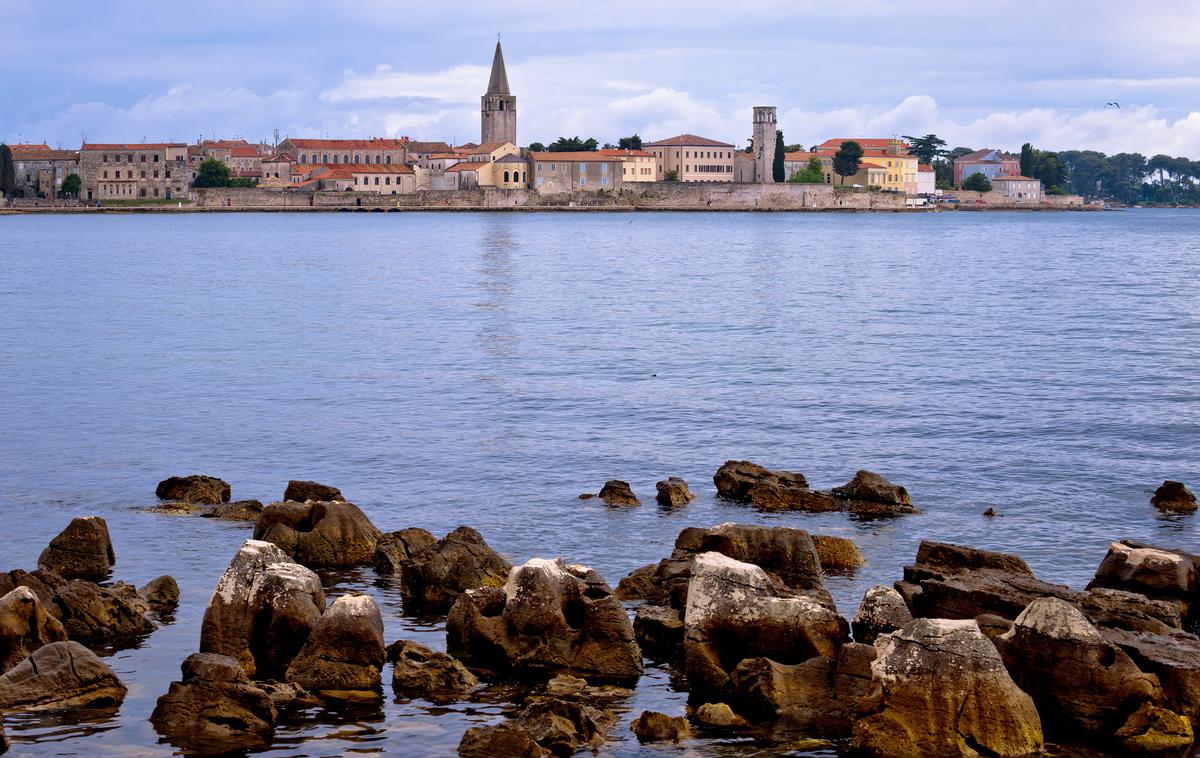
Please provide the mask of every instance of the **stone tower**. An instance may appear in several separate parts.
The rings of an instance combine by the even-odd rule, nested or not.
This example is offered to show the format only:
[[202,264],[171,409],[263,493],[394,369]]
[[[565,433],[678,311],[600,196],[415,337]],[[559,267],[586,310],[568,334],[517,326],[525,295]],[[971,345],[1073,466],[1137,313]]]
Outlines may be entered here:
[[482,96],[481,111],[482,126],[481,133],[481,144],[508,142],[516,143],[516,97],[510,93],[501,45],[497,40],[487,92]]
[[770,183],[774,182],[773,173],[773,165],[775,160],[777,123],[776,106],[755,106],[753,110],[753,152],[755,164],[755,182],[760,183]]

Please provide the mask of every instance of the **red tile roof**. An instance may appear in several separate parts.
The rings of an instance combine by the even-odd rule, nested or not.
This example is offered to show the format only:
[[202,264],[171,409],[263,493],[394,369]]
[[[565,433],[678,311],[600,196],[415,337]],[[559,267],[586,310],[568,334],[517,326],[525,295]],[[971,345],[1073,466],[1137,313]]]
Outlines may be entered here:
[[230,157],[259,157],[259,153],[256,148],[248,145],[243,146],[237,146],[230,149]]
[[24,148],[27,146],[13,146],[11,151],[13,160],[41,161],[58,160],[78,160],[79,156],[78,152],[69,150],[60,150],[47,148],[43,149],[44,146],[32,146],[35,148],[31,150],[17,148]]
[[296,158],[286,151],[284,152],[280,152],[268,157],[263,158],[263,162],[281,162],[294,163]]
[[446,168],[445,171],[450,172],[477,171],[480,166],[488,165],[486,163],[474,162],[460,162]]
[[920,163],[918,165],[918,171],[923,173],[934,172],[935,170],[930,164]]
[[731,144],[722,142],[690,134],[683,134],[674,137],[654,142],[646,143],[644,147],[656,146],[703,147],[721,147],[730,148],[735,147]]
[[391,174],[414,174],[413,169],[407,165],[403,164],[343,164],[342,168],[348,168],[351,173],[355,174],[368,173]]
[[188,146],[184,143],[154,143],[132,144],[100,143],[86,143],[81,146],[81,151],[97,151],[142,150],[163,150],[167,148],[184,148]]
[[604,149],[596,151],[603,155],[623,157],[654,157],[652,153],[647,152],[643,150],[621,149]]
[[902,140],[898,140],[890,138],[861,138],[847,137],[845,138],[831,138],[820,144],[818,148],[829,148],[838,149],[843,142],[850,141],[856,142],[865,149],[871,148],[878,149],[884,149],[891,148],[895,143],[899,143],[903,148],[908,149],[908,144]]

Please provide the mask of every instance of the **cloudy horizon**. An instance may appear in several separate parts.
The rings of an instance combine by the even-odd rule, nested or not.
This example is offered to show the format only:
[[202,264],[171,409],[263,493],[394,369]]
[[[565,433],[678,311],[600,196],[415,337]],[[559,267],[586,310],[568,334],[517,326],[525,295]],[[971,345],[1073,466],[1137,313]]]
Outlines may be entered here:
[[10,30],[12,71],[4,81],[0,139],[77,147],[82,139],[98,142],[193,141],[202,136],[268,141],[288,137],[407,137],[463,142],[479,140],[479,105],[498,31],[502,36],[510,83],[518,102],[520,144],[577,135],[609,142],[636,132],[650,141],[688,132],[743,145],[749,136],[751,105],[776,104],[786,141],[808,145],[835,137],[937,133],[952,146],[1018,148],[1026,140],[1044,149],[1091,149],[1200,157],[1200,51],[1193,38],[1200,25],[1200,4],[1163,1],[1144,8],[1113,2],[1039,4],[1001,1],[934,8],[936,16],[873,0],[796,4],[766,0],[748,11],[710,2],[611,2],[602,15],[592,7],[531,0],[500,9],[467,5],[413,8],[375,0],[345,6],[276,0],[241,5],[218,0],[200,10],[138,2],[119,2],[99,13],[84,4],[0,0]]

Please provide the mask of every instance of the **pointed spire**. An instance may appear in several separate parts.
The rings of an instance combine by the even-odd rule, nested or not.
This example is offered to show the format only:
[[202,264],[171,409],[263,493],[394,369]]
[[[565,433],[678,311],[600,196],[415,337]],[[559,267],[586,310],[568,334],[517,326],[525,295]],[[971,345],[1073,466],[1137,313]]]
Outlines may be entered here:
[[488,95],[510,95],[509,87],[500,40],[498,40],[496,46],[487,92]]

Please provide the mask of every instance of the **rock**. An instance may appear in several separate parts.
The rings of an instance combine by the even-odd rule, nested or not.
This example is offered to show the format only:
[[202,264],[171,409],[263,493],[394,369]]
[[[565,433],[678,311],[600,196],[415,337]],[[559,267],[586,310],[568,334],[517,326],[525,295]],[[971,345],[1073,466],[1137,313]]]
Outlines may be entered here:
[[544,698],[533,700],[516,716],[515,725],[530,735],[535,742],[556,756],[571,756],[584,745],[597,749],[603,742],[605,734],[617,720],[614,714],[575,701]]
[[383,534],[377,542],[373,560],[376,571],[386,575],[395,575],[401,573],[402,565],[413,556],[436,545],[438,541],[436,537],[425,529],[415,528],[406,529]]
[[170,477],[159,483],[156,489],[156,496],[161,499],[215,505],[227,502],[231,499],[231,488],[228,483],[218,478],[202,475],[192,475],[184,477]]
[[168,612],[173,610],[179,605],[180,591],[177,583],[172,577],[165,575],[152,580],[136,592],[139,597],[151,610],[159,612]]
[[679,742],[687,738],[689,731],[687,719],[680,716],[672,717],[659,712],[649,711],[643,711],[638,718],[632,722],[631,728],[640,743],[659,742],[667,741]]
[[840,487],[833,488],[832,493],[838,496],[853,500],[889,504],[900,506],[911,506],[912,502],[907,491],[904,487],[892,484],[884,477],[876,473],[860,469],[849,483]]
[[154,631],[155,625],[144,617],[145,603],[137,597],[135,588],[129,587],[127,597],[119,587],[106,588],[85,580],[71,580],[56,590],[48,610],[61,621],[69,639],[92,645],[125,646]]
[[1111,543],[1108,552],[1098,568],[1087,589],[1105,588],[1129,591],[1142,594],[1151,599],[1164,600],[1177,605],[1186,623],[1200,626],[1200,608],[1197,599],[1200,595],[1200,556],[1127,540]]
[[0,573],[0,597],[18,587],[27,587],[35,593],[44,606],[48,608],[53,599],[55,591],[66,583],[65,579],[52,571],[39,569],[29,573],[18,568],[7,573]]
[[751,490],[756,486],[762,484],[770,484],[794,488],[807,489],[808,483],[803,474],[797,472],[773,471],[752,462],[729,460],[720,467],[713,478],[719,497],[739,502],[749,502],[751,498]]
[[87,648],[75,641],[58,641],[41,646],[27,658],[0,677],[0,709],[7,711],[36,711],[119,705],[123,700],[127,690],[108,666]]
[[329,568],[368,565],[372,563],[380,532],[357,506],[344,501],[300,503],[292,502],[273,503],[264,508],[255,526],[254,539],[274,543],[298,563],[313,568]]
[[24,586],[15,588],[0,598],[0,673],[7,672],[44,645],[67,640],[67,634],[61,623],[49,613],[35,592],[29,588]]
[[610,480],[605,483],[600,491],[599,496],[608,506],[640,506],[640,501],[635,495],[627,482],[619,480]]
[[462,758],[540,758],[548,755],[547,751],[535,742],[527,731],[506,723],[483,727],[472,727],[465,732],[458,748],[458,755]]
[[159,698],[150,719],[157,732],[173,744],[187,751],[205,754],[220,754],[267,748],[273,740],[277,712],[271,697],[266,691],[250,681],[235,659],[227,656],[208,653],[193,653],[182,663],[182,681],[172,682],[167,693]]
[[224,655],[234,658],[248,675],[263,678],[281,678],[322,615],[326,603],[319,577],[310,570],[294,562],[276,546],[266,542],[246,540],[219,580],[204,614],[200,637],[200,652]]
[[644,656],[653,660],[670,661],[678,659],[683,648],[684,624],[679,611],[666,606],[643,605],[637,610],[633,623],[635,637]]
[[383,635],[383,623],[380,609],[372,597],[361,594],[349,594],[338,598],[324,613],[287,669],[286,679],[318,694],[333,691],[374,691],[380,687],[380,671],[386,658]]
[[1165,705],[1179,714],[1196,720],[1200,718],[1200,637],[1177,630],[1162,634],[1103,627],[1100,631],[1107,641],[1115,645],[1128,654],[1140,670],[1157,677],[1163,688]]
[[1163,511],[1172,512],[1188,513],[1197,511],[1197,496],[1187,488],[1181,481],[1166,480],[1156,491],[1151,500],[1151,504]]
[[881,636],[898,630],[908,625],[913,618],[901,595],[894,589],[881,585],[877,585],[867,590],[851,625],[855,641],[871,645]]
[[387,658],[393,665],[393,687],[399,693],[437,701],[451,699],[466,694],[478,684],[478,680],[459,661],[448,654],[437,652],[411,641],[400,640],[387,646]]
[[1107,641],[1076,607],[1060,599],[1049,597],[1035,600],[1019,615],[1010,631],[994,641],[1012,677],[1023,690],[1033,697],[1041,712],[1056,715],[1050,725],[1069,734],[1103,736],[1112,735],[1141,703],[1159,698],[1156,678],[1142,673],[1128,655]]
[[683,507],[695,499],[695,495],[690,490],[685,480],[677,477],[670,477],[667,480],[656,482],[656,503],[665,508],[674,508]]
[[864,703],[862,717],[854,724],[852,749],[870,756],[1025,756],[1041,752],[1043,741],[1041,724],[1032,699],[1019,689],[1009,676],[995,647],[980,631],[974,620],[917,619],[901,630],[880,638],[876,643],[877,657],[872,663],[871,691]]
[[74,518],[67,527],[51,541],[49,545],[40,555],[38,561],[39,568],[52,570],[66,579],[86,579],[100,581],[107,579],[116,560],[106,522],[99,517]]
[[1193,729],[1190,720],[1164,708],[1159,707],[1147,702],[1140,706],[1114,735],[1129,754],[1138,755],[1155,755],[1170,756],[1179,755],[1192,745],[1194,738]]
[[642,673],[641,654],[634,639],[632,626],[623,607],[597,573],[583,566],[569,566],[561,560],[533,559],[512,571],[503,590],[489,589],[471,590],[461,595],[452,608],[447,621],[447,639],[450,652],[478,668],[544,676],[567,673],[607,682],[621,683],[634,682]]
[[983,515],[990,518],[998,515],[993,507],[988,507],[983,511]]
[[209,508],[186,502],[173,501],[161,503],[150,508],[152,512],[173,516],[208,515],[213,511]]
[[832,495],[826,492],[765,482],[756,485],[750,490],[749,501],[756,509],[764,511],[776,511],[835,512],[843,509],[844,504]]
[[1151,600],[1141,593],[1097,587],[1077,594],[1073,601],[1095,625],[1162,634],[1168,634],[1183,627],[1179,604],[1163,600]]
[[267,681],[255,681],[254,684],[268,694],[277,711],[292,710],[320,706],[322,702],[297,684],[270,680]]
[[206,517],[235,521],[256,522],[265,507],[259,500],[241,500],[216,506],[202,515]]
[[784,664],[800,663],[815,656],[836,658],[841,645],[848,640],[848,624],[828,605],[810,596],[781,591],[759,566],[738,561],[720,553],[708,552],[694,558],[684,619],[685,631],[684,643],[685,667],[694,703],[716,695],[723,699],[732,694],[731,673],[744,658],[765,657]]
[[660,594],[655,582],[655,576],[658,564],[650,564],[635,570],[620,580],[615,595],[622,601],[647,600]]
[[9,743],[3,727],[2,719],[0,722],[0,755],[6,753],[9,747]]
[[496,588],[504,586],[511,569],[510,564],[487,544],[481,534],[470,527],[462,526],[451,532],[434,546],[419,550],[401,563],[401,590],[405,613],[413,615],[446,613],[464,591],[479,588]]
[[577,499],[582,500],[587,500],[592,499],[596,497],[596,493],[581,493]]
[[705,703],[698,708],[695,714],[698,721],[705,726],[717,728],[742,728],[750,725],[743,718],[735,714],[726,703]]
[[311,481],[304,481],[290,480],[286,488],[282,500],[304,503],[309,502],[323,502],[344,501],[342,494],[338,488]]
[[865,564],[865,559],[853,541],[847,538],[825,535],[812,535],[811,538],[815,546],[821,568],[824,573],[851,570],[855,569]]

